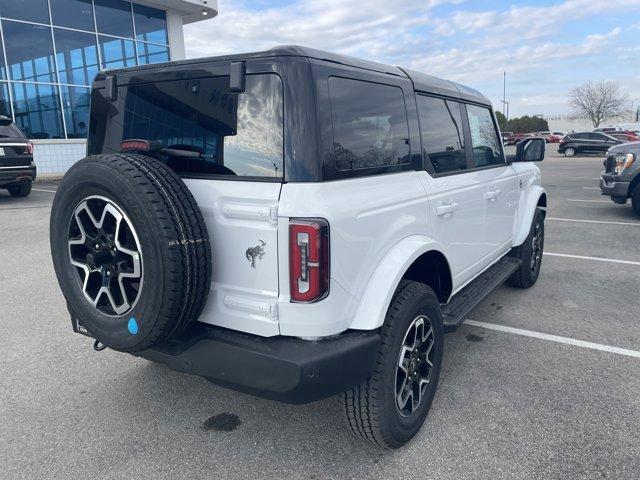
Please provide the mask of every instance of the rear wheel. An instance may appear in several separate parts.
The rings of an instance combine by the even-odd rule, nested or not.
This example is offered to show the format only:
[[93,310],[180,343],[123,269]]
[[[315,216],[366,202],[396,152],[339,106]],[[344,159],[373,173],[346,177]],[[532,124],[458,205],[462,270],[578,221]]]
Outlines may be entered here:
[[521,260],[522,264],[506,282],[510,285],[519,288],[528,288],[534,285],[538,278],[542,262],[544,247],[544,216],[541,210],[536,210],[529,234],[522,245],[513,248],[509,255]]
[[410,281],[402,281],[395,293],[380,332],[381,340],[374,371],[369,379],[350,391],[340,394],[348,425],[355,434],[370,442],[386,448],[398,448],[410,440],[421,428],[427,416],[437,388],[443,356],[443,328],[439,301],[433,291],[426,284]]
[[565,149],[564,154],[566,157],[570,157],[574,156],[576,152],[574,148],[573,148],[570,147]]
[[640,185],[637,185],[632,195],[632,205],[634,210],[636,214],[640,216]]
[[186,186],[172,170],[157,160],[141,155],[114,154],[90,156],[78,162],[67,172],[56,193],[51,214],[51,251],[56,274],[71,313],[97,340],[114,349],[132,352],[147,349],[183,331],[200,315],[206,301],[211,282],[211,250],[206,226],[195,200]]
[[32,187],[32,181],[28,181],[12,186],[8,187],[8,190],[11,196],[16,197],[27,197],[31,193]]

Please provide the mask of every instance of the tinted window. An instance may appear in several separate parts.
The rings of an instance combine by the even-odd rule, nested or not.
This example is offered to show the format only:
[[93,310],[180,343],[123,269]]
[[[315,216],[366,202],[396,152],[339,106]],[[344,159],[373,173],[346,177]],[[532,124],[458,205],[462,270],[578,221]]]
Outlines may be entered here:
[[573,133],[569,135],[569,138],[576,140],[582,140],[587,139],[587,134],[583,133]]
[[29,81],[56,82],[53,52],[53,46],[50,27],[46,27],[15,22],[3,21],[3,30],[10,75],[13,80],[24,80]]
[[469,121],[473,151],[474,162],[476,167],[481,167],[505,163],[505,159],[502,155],[501,144],[493,120],[491,112],[488,108],[471,105],[467,105],[467,113]]
[[95,35],[54,28],[58,74],[61,83],[81,85],[91,85],[92,81],[98,70],[98,59]]
[[341,171],[392,166],[410,162],[410,149],[407,116],[402,89],[397,87],[341,78],[333,77],[329,79],[329,86],[333,132],[333,151],[327,161],[333,167]]
[[0,13],[3,17],[14,18],[20,20],[31,21],[41,23],[49,23],[49,13],[47,0],[0,0]]
[[11,113],[9,95],[8,86],[7,82],[1,82],[0,87],[0,115],[5,115],[3,116],[11,117]]
[[587,134],[586,134],[588,139],[596,141],[604,141],[608,140],[608,137],[602,134],[598,133],[589,133]]
[[[50,0],[53,25],[92,31],[95,29],[94,22],[93,9],[91,0]],[[74,12],[71,14],[68,12]]]
[[24,134],[11,120],[5,119],[0,119],[0,138],[25,138]]
[[141,41],[151,42],[163,44],[168,44],[167,35],[167,29],[166,14],[164,11],[141,5],[133,4],[133,9],[136,34],[136,38]]
[[467,168],[467,164],[464,143],[464,134],[459,103],[420,95],[418,99],[418,105],[423,148],[433,167],[435,173],[441,173],[464,170]]
[[160,142],[166,149],[163,158],[177,172],[183,174],[211,174],[283,178],[283,101],[282,84],[278,75],[247,75],[245,94],[230,94],[228,76],[198,80],[139,85],[121,89],[120,114],[112,117],[105,137],[110,143],[104,147],[104,151],[120,151],[120,141],[128,139],[143,139]]
[[96,21],[98,32],[106,34],[132,38],[133,36],[133,21],[131,8],[131,4],[122,0],[94,0]]

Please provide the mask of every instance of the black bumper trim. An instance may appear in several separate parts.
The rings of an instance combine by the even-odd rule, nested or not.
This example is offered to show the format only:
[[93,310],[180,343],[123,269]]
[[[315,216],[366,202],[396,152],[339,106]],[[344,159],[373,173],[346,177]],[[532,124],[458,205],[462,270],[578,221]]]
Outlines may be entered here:
[[20,169],[12,169],[0,170],[0,184],[4,189],[4,187],[21,183],[23,181],[35,181],[36,177],[36,168],[32,167],[27,167]]
[[198,323],[183,334],[158,347],[140,352],[135,355],[164,364],[175,370],[201,376],[216,384],[261,397],[292,404],[303,404],[333,395],[353,388],[372,374],[379,343],[378,331],[366,332],[349,331],[337,336],[317,341],[307,341],[292,337],[262,337]]

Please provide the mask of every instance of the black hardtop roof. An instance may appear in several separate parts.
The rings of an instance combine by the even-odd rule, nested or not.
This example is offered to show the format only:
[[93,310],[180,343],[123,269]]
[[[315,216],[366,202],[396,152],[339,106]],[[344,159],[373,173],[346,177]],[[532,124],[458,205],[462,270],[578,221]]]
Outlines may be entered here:
[[483,104],[491,105],[490,100],[475,89],[450,81],[412,70],[358,58],[346,55],[332,53],[308,47],[293,45],[282,45],[263,51],[192,59],[152,64],[142,66],[100,71],[99,76],[122,73],[135,72],[145,70],[152,70],[169,66],[194,65],[212,62],[241,60],[245,59],[290,56],[304,57],[331,62],[372,71],[408,78],[413,81],[415,90],[452,97]]

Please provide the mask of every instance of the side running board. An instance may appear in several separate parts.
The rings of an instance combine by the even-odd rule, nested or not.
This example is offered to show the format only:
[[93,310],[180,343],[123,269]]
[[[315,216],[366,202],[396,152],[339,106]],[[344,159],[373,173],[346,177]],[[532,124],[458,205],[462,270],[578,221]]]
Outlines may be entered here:
[[461,325],[467,314],[487,296],[492,291],[506,280],[521,266],[521,260],[511,257],[503,257],[501,260],[494,264],[455,295],[447,304],[442,306],[442,310],[444,329],[445,333],[453,332]]

